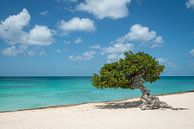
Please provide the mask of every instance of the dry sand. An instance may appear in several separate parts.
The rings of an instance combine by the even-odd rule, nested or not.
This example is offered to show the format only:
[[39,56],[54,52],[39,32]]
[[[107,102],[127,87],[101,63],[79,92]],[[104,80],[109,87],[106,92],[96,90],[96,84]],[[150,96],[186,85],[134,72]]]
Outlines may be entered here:
[[[186,93],[170,95],[160,96],[160,99],[166,102],[170,105],[174,107],[185,108],[189,108],[186,110],[177,111],[175,110],[152,110],[142,111],[138,108],[133,107],[138,103],[135,102],[139,99],[132,99],[123,101],[104,103],[98,103],[84,104],[76,106],[64,107],[52,108],[32,110],[20,111],[14,112],[0,113],[0,129],[194,129],[194,93],[192,92],[190,93]],[[132,108],[125,108],[130,106]]]

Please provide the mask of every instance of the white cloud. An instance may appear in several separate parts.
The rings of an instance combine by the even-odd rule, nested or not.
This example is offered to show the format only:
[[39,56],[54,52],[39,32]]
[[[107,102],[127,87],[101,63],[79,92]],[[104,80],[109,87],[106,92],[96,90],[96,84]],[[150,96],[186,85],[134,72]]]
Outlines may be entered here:
[[96,53],[97,52],[93,50],[89,50],[85,52],[80,55],[75,55],[77,56],[73,55],[69,56],[69,59],[75,61],[83,61],[92,59]]
[[108,63],[117,61],[121,58],[124,58],[124,54],[122,53],[129,51],[129,50],[133,50],[134,46],[133,44],[127,43],[126,44],[118,42],[119,43],[112,44],[111,46],[103,48],[102,50],[103,54],[106,54],[107,56],[108,62],[110,62]]
[[123,53],[128,51],[131,50],[131,51],[133,50],[135,45],[133,44],[136,42],[143,43],[147,43],[152,46],[149,47],[153,48],[161,46],[164,41],[163,40],[162,36],[156,35],[158,34],[154,31],[149,29],[149,27],[146,27],[139,24],[135,24],[130,28],[130,32],[129,32],[123,36],[122,36],[115,41],[111,43],[112,44],[108,47],[102,48],[102,54],[104,54],[107,56],[108,62],[113,62],[117,61],[121,58],[124,58],[124,54]]
[[146,42],[151,43],[152,43],[151,47],[153,48],[156,47],[161,46],[161,45],[164,41],[162,37],[163,36],[158,36],[156,32],[152,30],[149,29],[151,28],[144,26],[143,26],[139,24],[137,24],[133,25],[130,29],[130,32],[123,36],[118,39],[117,42],[122,42],[124,43],[133,41],[135,42],[148,43]]
[[130,44],[116,43],[117,44],[113,44],[113,45],[106,48],[103,48],[103,52],[108,54],[117,53],[122,53],[130,50],[134,47],[132,46],[134,45]]
[[164,42],[162,37],[161,36],[157,36],[154,41],[154,42],[159,43],[163,43]]
[[194,50],[193,48],[190,52],[191,56],[194,56]]
[[6,20],[1,20],[0,25],[0,38],[6,41],[7,43],[11,44],[15,44],[17,43],[27,45],[49,45],[53,43],[53,37],[51,30],[46,26],[36,25],[28,32],[24,31],[24,27],[25,27],[29,24],[30,20],[30,16],[29,12],[25,9],[23,9],[20,13],[16,15],[12,15],[5,19]]
[[3,21],[4,20],[1,20],[0,25],[0,38],[1,38],[10,43],[13,43],[23,41],[23,35],[25,35],[25,32],[23,32],[23,28],[28,25],[30,20],[30,16],[27,10],[25,9],[23,9],[19,14],[10,16]]
[[6,48],[2,50],[2,54],[8,56],[17,56],[15,55],[20,54],[24,52],[26,48],[24,47],[20,47],[18,50],[15,46],[11,46],[11,47]]
[[123,59],[125,57],[124,54],[116,54],[114,53],[107,56],[107,58],[108,61],[107,62],[109,63],[117,61],[120,59]]
[[187,8],[194,8],[194,0],[189,0],[188,1],[187,0],[185,4]]
[[91,49],[100,50],[101,49],[101,45],[97,44],[98,45],[94,45],[89,48]]
[[161,36],[157,36],[154,41],[154,42],[151,46],[151,48],[154,48],[162,46],[162,45],[164,42],[163,38]]
[[47,26],[34,25],[36,26],[30,30],[27,36],[28,36],[28,39],[26,40],[28,44],[33,45],[49,45],[53,43],[52,33],[50,29],[49,30]]
[[127,7],[129,3],[130,5],[131,0],[85,0],[85,1],[79,4],[76,8],[76,10],[83,11],[85,11],[96,16],[97,18],[101,19],[106,18],[110,18],[115,19],[122,18],[128,16],[129,12]]
[[44,50],[32,49],[32,50],[29,48],[30,47],[25,45],[21,45],[17,47],[15,46],[11,46],[6,48],[2,50],[2,54],[6,56],[13,56],[24,55],[22,56],[27,55],[31,56],[36,55],[46,55],[46,52]]
[[157,61],[161,64],[165,65],[166,66],[173,67],[177,67],[175,65],[166,58],[157,58]]
[[78,37],[74,42],[75,44],[79,44],[83,42],[82,38],[80,37]]
[[93,21],[88,18],[83,18],[75,17],[73,18],[68,21],[61,20],[58,24],[58,28],[62,33],[66,34],[70,32],[80,31],[84,31],[88,32],[96,30],[95,29],[94,21]]
[[40,12],[40,15],[44,16],[48,16],[48,11],[42,11],[44,12]]

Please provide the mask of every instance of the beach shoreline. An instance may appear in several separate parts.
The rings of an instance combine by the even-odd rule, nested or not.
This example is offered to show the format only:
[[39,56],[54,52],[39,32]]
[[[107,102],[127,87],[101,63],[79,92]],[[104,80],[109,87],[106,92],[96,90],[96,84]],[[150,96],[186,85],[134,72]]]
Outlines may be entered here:
[[[116,100],[105,101],[97,102],[90,102],[75,104],[66,104],[60,105],[48,106],[36,108],[22,109],[11,111],[0,111],[0,113],[15,112],[25,111],[36,110],[52,109],[53,108],[63,108],[67,107],[78,106],[88,104],[93,104],[104,103],[119,102],[125,101],[128,100],[140,99],[140,97],[133,97],[135,98],[131,98]],[[191,91],[185,91],[173,93],[159,94],[155,94],[152,96],[164,96],[168,95],[181,94],[193,92],[194,94],[194,90],[189,90]]]
[[184,110],[172,110],[168,109],[148,110],[142,110],[136,106],[140,98],[136,98],[124,100],[94,103],[80,104],[81,105],[70,106],[56,107],[40,109],[27,110],[12,112],[8,112],[0,113],[0,128],[3,129],[50,129],[76,129],[80,128],[89,129],[103,129],[107,128],[114,129],[127,129],[131,128],[140,129],[174,129],[172,128],[181,129],[187,127],[187,129],[193,129],[194,123],[194,105],[193,101],[194,97],[194,92],[188,92],[171,94],[159,96],[160,100],[166,102],[173,107],[178,108],[184,108]]
[[[66,107],[77,106],[87,104],[94,104],[103,103],[116,102],[120,102],[124,101],[129,100],[139,99],[141,97],[133,97],[135,98],[131,98],[116,100],[105,101],[97,102],[90,102],[75,104],[67,104],[59,105],[49,106],[36,108],[24,109],[17,110],[13,111],[0,111],[0,113],[13,112],[23,111],[34,110],[39,110],[43,109],[56,108]],[[185,91],[173,93],[159,94],[152,95],[155,96],[164,96],[168,95],[181,94],[193,92],[194,94],[194,90],[189,90],[191,91]]]

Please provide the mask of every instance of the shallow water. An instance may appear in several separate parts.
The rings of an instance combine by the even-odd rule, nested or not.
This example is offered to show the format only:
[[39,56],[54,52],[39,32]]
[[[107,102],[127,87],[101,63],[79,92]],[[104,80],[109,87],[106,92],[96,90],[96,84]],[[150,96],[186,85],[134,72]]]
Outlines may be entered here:
[[[70,104],[77,104],[89,102],[96,102],[113,100],[117,100],[136,97],[140,96],[140,91],[136,90],[110,89],[97,89],[91,85],[91,77],[0,77],[0,111],[12,111],[24,109],[29,109],[43,107],[59,105]],[[151,91],[154,94],[162,94],[180,92],[194,90],[194,76],[186,77],[182,77],[161,77],[161,79],[152,84],[148,83],[146,85]]]

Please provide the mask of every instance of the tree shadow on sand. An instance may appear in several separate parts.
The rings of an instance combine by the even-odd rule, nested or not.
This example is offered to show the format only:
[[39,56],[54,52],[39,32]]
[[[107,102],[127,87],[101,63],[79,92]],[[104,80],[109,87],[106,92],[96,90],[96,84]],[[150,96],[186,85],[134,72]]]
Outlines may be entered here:
[[142,102],[140,100],[138,101],[123,102],[109,102],[102,105],[98,105],[95,107],[102,109],[122,109],[135,108],[140,106]]
[[[102,109],[124,109],[135,108],[139,107],[142,103],[142,101],[138,100],[139,101],[135,101],[121,102],[111,102],[105,103],[102,105],[96,105],[97,108]],[[188,108],[170,108],[173,110],[188,110]],[[167,108],[160,108],[163,109],[169,109]]]

